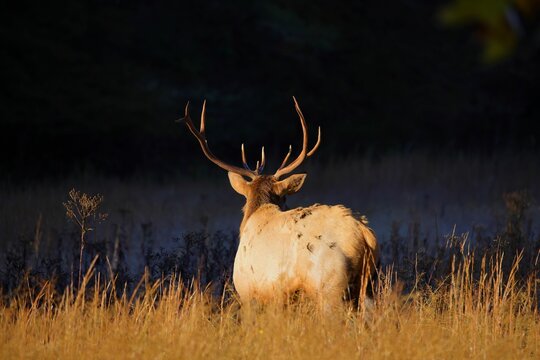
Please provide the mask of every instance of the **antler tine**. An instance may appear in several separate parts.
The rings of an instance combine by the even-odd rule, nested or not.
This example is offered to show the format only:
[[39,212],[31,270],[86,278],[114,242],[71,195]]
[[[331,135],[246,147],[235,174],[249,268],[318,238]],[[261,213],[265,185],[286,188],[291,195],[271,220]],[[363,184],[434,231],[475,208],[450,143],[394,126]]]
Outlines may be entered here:
[[319,131],[319,135],[317,143],[311,151],[307,152],[308,144],[308,138],[307,127],[305,119],[297,101],[293,95],[293,99],[295,106],[295,108],[299,116],[302,127],[303,136],[303,140],[302,149],[298,157],[288,165],[284,167],[288,158],[288,155],[286,158],[279,169],[278,169],[274,175],[274,177],[278,178],[292,171],[296,168],[304,161],[307,156],[311,156],[313,154],[320,144],[320,128]]
[[289,145],[289,149],[288,152],[285,157],[282,163],[278,169],[279,170],[281,170],[286,164],[291,154],[292,150],[292,145]]
[[261,162],[260,167],[257,167],[257,173],[261,174],[263,170],[265,165],[266,160],[265,156],[264,145],[261,150]]
[[185,110],[185,115],[183,119],[186,125],[190,131],[195,137],[198,141],[204,154],[208,159],[221,168],[227,171],[233,172],[253,179],[258,175],[253,171],[228,164],[220,160],[215,156],[214,156],[209,147],[207,141],[205,137],[205,122],[206,104],[206,100],[203,104],[203,108],[201,114],[201,122],[200,131],[197,131],[193,123],[189,114],[189,101],[186,105]]
[[203,102],[203,104],[201,114],[201,118],[200,131],[199,131],[201,134],[205,134],[205,125],[206,107],[206,98]]
[[321,139],[321,128],[319,125],[318,130],[318,138],[316,143],[312,149],[307,153],[307,157],[309,157],[317,150],[320,145]]
[[242,143],[241,148],[241,152],[243,165],[246,170],[252,171],[248,164],[247,165],[247,161],[245,153],[244,143]]
[[262,173],[263,170],[265,165],[266,159],[265,157],[264,146],[262,147],[261,152],[261,158],[260,163],[258,160],[256,164],[255,170],[251,170],[247,162],[247,157],[246,159],[244,144],[242,144],[241,148],[243,165],[246,170],[252,171],[256,174],[258,175],[258,174]]
[[[300,155],[305,155],[306,150],[307,152],[308,140],[307,125],[305,119],[297,101],[295,97],[293,95],[294,105],[295,103],[295,108],[298,114],[301,121],[303,136],[303,140],[302,151]],[[298,158],[294,160],[298,160]]]
[[[179,121],[183,120],[186,124],[191,133],[195,136],[201,145],[201,147],[203,146],[203,142],[206,142],[205,138],[203,137],[201,133],[197,131],[193,123],[189,113],[189,108],[190,102],[188,101],[185,107],[185,112],[184,117]],[[203,151],[206,156],[206,152],[204,148],[203,147]]]
[[[321,139],[321,128],[319,125],[318,130],[318,136],[316,144],[313,147],[306,155],[306,157],[309,157],[313,155],[320,145]],[[306,127],[306,122],[302,112],[295,97],[293,97],[295,103],[295,107],[304,127]],[[305,149],[304,147],[302,151],[307,150],[307,136],[305,139],[306,141],[304,145],[305,145]],[[306,130],[307,132],[307,127]]]
[[[176,121],[179,122],[185,121],[187,123],[189,122],[192,126],[193,124],[190,117],[189,112],[189,108],[190,102],[188,101],[185,106],[184,117]],[[192,129],[188,126],[188,127],[190,130]]]

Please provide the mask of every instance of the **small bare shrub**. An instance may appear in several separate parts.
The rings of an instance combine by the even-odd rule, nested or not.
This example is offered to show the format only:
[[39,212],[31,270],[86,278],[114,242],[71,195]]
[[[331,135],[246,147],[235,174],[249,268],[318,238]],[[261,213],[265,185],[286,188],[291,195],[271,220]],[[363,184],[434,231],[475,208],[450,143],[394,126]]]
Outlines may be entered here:
[[80,233],[80,251],[79,258],[78,281],[78,286],[80,286],[81,282],[83,262],[83,254],[86,243],[86,234],[94,229],[93,227],[95,223],[105,220],[109,214],[97,212],[99,207],[103,201],[103,196],[99,194],[92,196],[73,189],[69,190],[69,197],[68,201],[63,203],[66,210],[66,216],[74,223],[78,226]]

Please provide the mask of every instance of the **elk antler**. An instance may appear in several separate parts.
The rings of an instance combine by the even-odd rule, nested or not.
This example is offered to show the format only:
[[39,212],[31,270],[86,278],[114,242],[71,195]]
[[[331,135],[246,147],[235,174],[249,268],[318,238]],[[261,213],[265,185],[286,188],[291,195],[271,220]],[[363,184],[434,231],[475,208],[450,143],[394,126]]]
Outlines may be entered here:
[[258,161],[255,170],[251,170],[247,164],[243,144],[241,148],[244,168],[242,168],[225,163],[213,155],[208,145],[205,135],[205,124],[206,100],[204,100],[202,108],[200,130],[197,131],[193,123],[189,114],[189,102],[186,104],[185,113],[183,120],[190,131],[196,137],[200,144],[202,151],[209,160],[223,169],[253,179],[264,169],[265,162],[264,146],[262,149],[260,166]]
[[274,175],[275,178],[278,178],[286,174],[292,172],[296,168],[304,161],[306,157],[310,157],[316,151],[320,144],[321,138],[321,130],[319,126],[318,131],[318,138],[316,143],[312,149],[308,152],[307,150],[308,146],[308,138],[307,127],[306,122],[301,110],[295,97],[293,95],[293,99],[295,104],[295,108],[299,116],[301,122],[303,135],[303,141],[302,150],[298,157],[293,161],[289,165],[285,166],[291,154],[292,148],[293,147],[289,146],[289,150],[282,163]]
[[266,159],[265,158],[264,146],[262,147],[261,152],[261,162],[257,161],[255,170],[251,170],[251,169],[247,163],[245,153],[244,146],[243,142],[241,146],[242,159],[243,165],[245,169],[252,172],[256,175],[257,175],[261,174],[264,168]]

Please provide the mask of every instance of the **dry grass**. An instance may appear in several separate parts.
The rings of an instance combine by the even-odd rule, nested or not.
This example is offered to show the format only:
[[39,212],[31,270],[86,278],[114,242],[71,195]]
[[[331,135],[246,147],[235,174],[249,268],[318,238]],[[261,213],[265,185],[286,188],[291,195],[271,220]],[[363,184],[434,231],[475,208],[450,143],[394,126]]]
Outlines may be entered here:
[[[383,264],[396,264],[380,276],[373,308],[368,312],[345,308],[330,314],[319,314],[308,302],[257,309],[239,305],[229,284],[221,298],[219,289],[203,289],[179,276],[188,277],[204,264],[206,277],[200,283],[220,283],[219,274],[229,269],[236,241],[235,234],[226,231],[239,225],[242,200],[229,188],[224,175],[218,180],[184,179],[177,183],[134,179],[127,181],[92,176],[27,187],[5,184],[0,187],[0,313],[0,359],[23,358],[57,359],[62,358],[238,358],[242,359],[343,358],[426,358],[430,359],[461,358],[540,358],[539,274],[540,238],[538,234],[538,183],[540,177],[533,154],[520,156],[431,158],[425,155],[352,161],[321,168],[314,164],[304,192],[291,199],[291,206],[316,202],[343,203],[368,215],[383,247]],[[71,187],[104,194],[103,210],[111,215],[84,237],[85,224],[72,227],[66,219],[62,203]],[[77,280],[77,262],[82,269],[88,269],[80,287]],[[151,269],[137,282],[146,265]]]
[[329,314],[320,314],[306,301],[284,307],[270,306],[263,309],[240,307],[234,297],[226,295],[217,300],[194,285],[188,286],[174,276],[151,283],[145,276],[131,296],[126,292],[116,293],[114,281],[103,282],[91,267],[84,279],[85,286],[77,293],[71,286],[62,294],[55,293],[53,286],[48,281],[35,292],[28,289],[0,305],[0,359],[33,358],[47,359],[70,358],[86,359],[127,358],[174,358],[205,359],[209,358],[270,359],[400,358],[407,359],[505,358],[536,359],[540,356],[540,322],[537,299],[539,282],[535,273],[524,279],[516,278],[520,257],[516,258],[510,272],[503,275],[501,255],[475,261],[474,254],[461,254],[454,258],[452,272],[435,290],[416,289],[407,295],[400,295],[390,270],[381,277],[375,305],[369,313],[345,309]]

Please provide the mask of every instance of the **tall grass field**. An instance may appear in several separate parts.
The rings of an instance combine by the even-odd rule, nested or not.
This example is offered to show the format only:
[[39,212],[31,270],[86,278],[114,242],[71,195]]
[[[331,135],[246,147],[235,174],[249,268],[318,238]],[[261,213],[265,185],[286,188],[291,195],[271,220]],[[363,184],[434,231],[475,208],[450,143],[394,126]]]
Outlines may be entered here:
[[21,184],[5,181],[0,188],[0,359],[124,359],[332,359],[351,358],[374,359],[540,359],[540,251],[539,194],[540,175],[534,154],[500,154],[491,157],[459,155],[436,157],[425,154],[409,154],[309,165],[305,190],[287,200],[290,207],[319,203],[343,204],[368,217],[381,245],[382,264],[374,281],[374,297],[358,306],[346,303],[330,312],[322,312],[302,295],[286,304],[240,304],[230,279],[237,243],[242,201],[228,185],[225,174],[216,171],[216,176],[183,176],[165,181],[142,175],[131,179],[113,179],[85,173],[68,178]]

